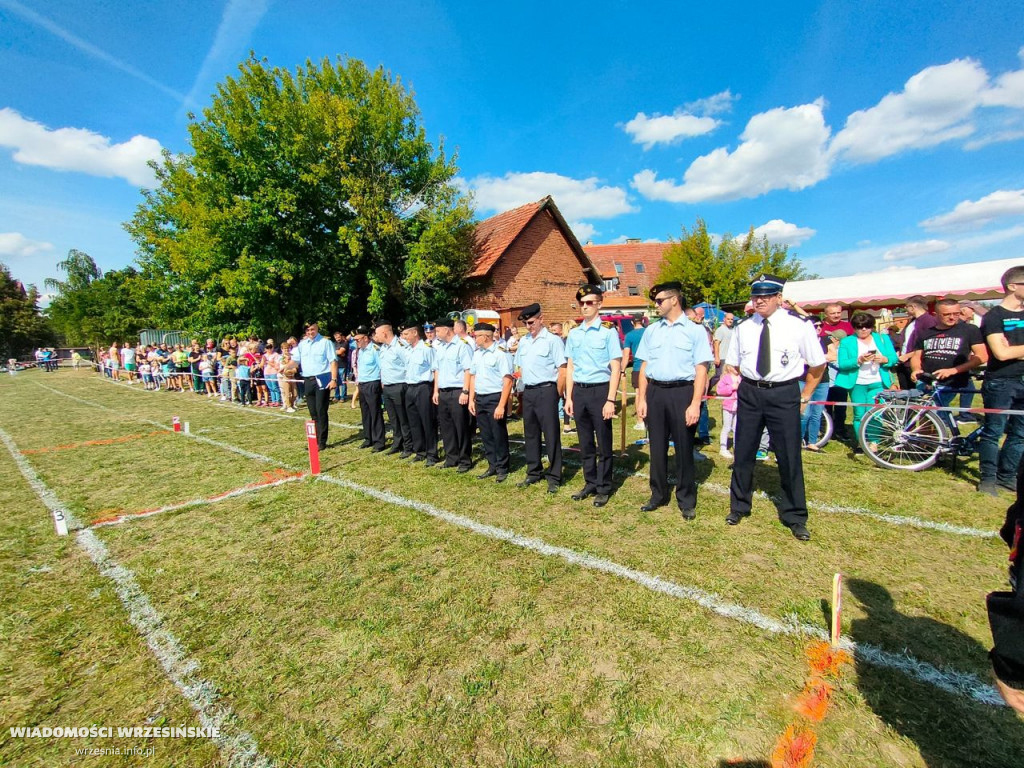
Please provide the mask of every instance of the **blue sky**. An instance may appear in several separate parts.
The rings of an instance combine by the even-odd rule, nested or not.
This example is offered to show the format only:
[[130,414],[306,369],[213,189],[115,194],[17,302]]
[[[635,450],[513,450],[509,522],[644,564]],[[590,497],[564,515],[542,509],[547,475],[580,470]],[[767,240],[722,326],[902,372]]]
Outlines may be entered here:
[[291,68],[308,60],[347,55],[387,68],[414,89],[429,137],[458,152],[461,182],[474,191],[480,218],[551,193],[582,242],[615,243],[629,237],[664,241],[702,217],[714,234],[742,235],[752,226],[796,252],[810,270],[829,276],[1024,256],[1024,3],[1005,1],[719,3],[527,2],[512,4],[430,0],[376,3],[285,0],[151,2],[0,0],[0,259],[23,281],[41,285],[71,247],[87,251],[103,269],[124,267],[134,259],[134,246],[121,227],[140,200],[138,188],[152,179],[145,162],[161,150],[187,151],[187,113],[206,106],[217,82],[233,72],[251,49],[274,64]]

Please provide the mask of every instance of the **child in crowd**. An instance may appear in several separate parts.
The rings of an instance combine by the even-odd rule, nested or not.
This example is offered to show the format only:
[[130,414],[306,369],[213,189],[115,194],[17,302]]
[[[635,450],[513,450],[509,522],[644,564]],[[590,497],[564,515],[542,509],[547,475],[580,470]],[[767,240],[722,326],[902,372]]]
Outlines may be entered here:
[[254,361],[253,356],[248,353],[244,345],[240,345],[239,349],[241,353],[238,358],[235,370],[235,380],[237,385],[240,402],[243,407],[249,404],[251,380],[251,365]]
[[298,364],[291,357],[290,352],[286,349],[281,356],[281,366],[278,379],[280,386],[284,412],[295,413],[295,400],[296,388],[293,380],[297,378],[298,374]]
[[214,355],[208,353],[203,355],[199,362],[199,369],[204,387],[207,397],[214,397],[216,393],[216,388],[214,380]]
[[151,390],[153,387],[152,365],[146,360],[142,361],[139,366],[139,374],[143,381],[145,390]]
[[723,419],[720,440],[720,455],[725,458],[734,458],[728,447],[728,439],[731,431],[735,441],[735,430],[738,390],[740,378],[735,372],[724,372],[717,383],[717,395],[725,398],[722,402]]

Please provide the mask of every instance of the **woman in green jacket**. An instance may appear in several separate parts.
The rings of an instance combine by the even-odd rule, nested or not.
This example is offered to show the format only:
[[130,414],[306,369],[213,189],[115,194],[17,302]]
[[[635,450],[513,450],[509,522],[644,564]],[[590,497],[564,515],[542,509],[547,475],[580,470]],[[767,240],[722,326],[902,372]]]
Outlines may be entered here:
[[[850,402],[870,404],[878,392],[891,386],[890,369],[897,364],[897,355],[888,336],[874,332],[875,319],[867,312],[857,312],[851,318],[851,324],[855,330],[855,335],[843,338],[838,349],[838,374],[833,385],[850,390]],[[859,435],[860,423],[868,405],[854,406],[853,428],[855,436]]]

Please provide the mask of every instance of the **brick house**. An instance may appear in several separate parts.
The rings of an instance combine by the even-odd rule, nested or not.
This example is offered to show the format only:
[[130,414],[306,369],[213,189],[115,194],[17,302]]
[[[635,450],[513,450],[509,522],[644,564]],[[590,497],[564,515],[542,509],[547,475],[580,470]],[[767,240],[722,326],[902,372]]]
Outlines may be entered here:
[[494,216],[479,223],[474,234],[475,259],[468,278],[463,304],[468,308],[491,309],[500,313],[502,328],[517,325],[517,316],[522,309],[535,301],[541,304],[546,322],[566,321],[579,315],[574,295],[579,286],[592,282],[601,284],[601,276],[563,218],[552,198],[548,197]]
[[648,299],[648,291],[657,280],[664,258],[664,253],[671,243],[659,242],[642,242],[638,239],[631,239],[622,244],[599,245],[588,243],[584,248],[587,254],[600,271],[606,293],[604,299],[603,312],[616,311],[630,313],[648,310],[654,306]]

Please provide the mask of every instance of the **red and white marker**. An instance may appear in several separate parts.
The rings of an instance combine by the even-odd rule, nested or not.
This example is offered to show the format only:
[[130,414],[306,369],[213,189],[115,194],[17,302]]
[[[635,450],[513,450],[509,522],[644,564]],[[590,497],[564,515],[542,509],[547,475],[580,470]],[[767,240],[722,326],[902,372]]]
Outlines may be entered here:
[[842,577],[841,573],[836,573],[833,580],[832,595],[832,601],[831,644],[834,648],[839,646],[840,635],[842,603]]
[[177,433],[181,431],[181,424],[179,416],[172,416],[173,431]]
[[310,461],[310,471],[312,475],[318,475],[320,471],[319,451],[316,430],[316,423],[312,420],[305,421]]

